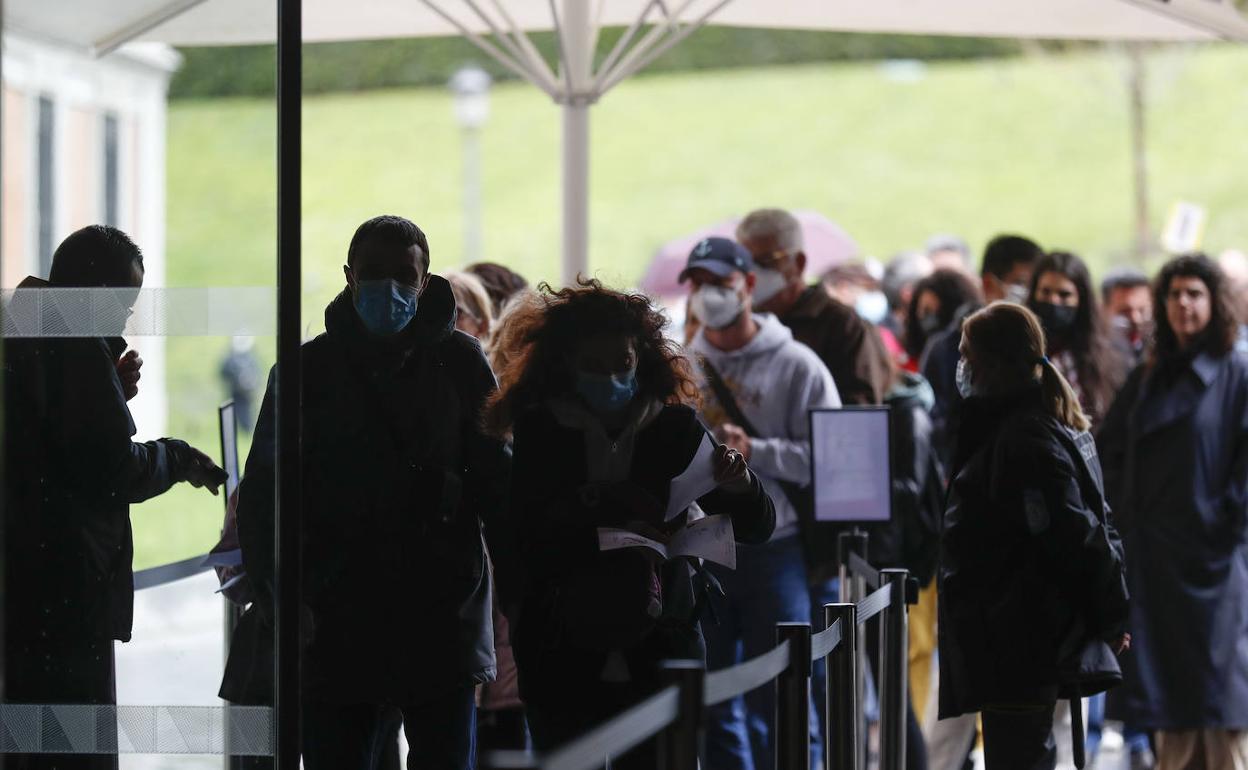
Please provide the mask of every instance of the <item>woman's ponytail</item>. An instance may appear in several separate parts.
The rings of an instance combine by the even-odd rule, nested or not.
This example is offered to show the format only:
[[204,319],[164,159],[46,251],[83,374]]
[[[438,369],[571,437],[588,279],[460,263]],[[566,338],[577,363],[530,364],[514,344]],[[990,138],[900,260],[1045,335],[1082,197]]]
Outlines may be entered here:
[[1046,357],[1042,357],[1039,362],[1041,373],[1041,391],[1045,403],[1053,417],[1076,431],[1087,431],[1090,427],[1090,421],[1083,411],[1078,398],[1070,384],[1052,362]]

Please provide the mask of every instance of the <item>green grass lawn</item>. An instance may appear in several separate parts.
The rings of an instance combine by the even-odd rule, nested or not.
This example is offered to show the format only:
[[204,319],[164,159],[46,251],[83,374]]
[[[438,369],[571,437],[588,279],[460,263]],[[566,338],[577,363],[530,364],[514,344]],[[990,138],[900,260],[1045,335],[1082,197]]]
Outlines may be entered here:
[[[622,286],[636,282],[658,244],[704,225],[763,204],[818,209],[846,227],[867,254],[882,256],[919,245],[934,232],[960,232],[977,247],[1001,229],[1028,233],[1047,246],[1081,252],[1099,269],[1127,260],[1131,233],[1131,178],[1123,56],[1110,53],[936,64],[920,82],[892,82],[873,64],[837,64],[639,77],[607,95],[592,113],[591,270]],[[310,97],[304,107],[304,248],[305,328],[317,333],[323,307],[342,285],[341,268],[350,236],[358,223],[377,213],[403,213],[420,223],[429,235],[435,271],[461,263],[460,144],[446,90],[425,89]],[[168,283],[172,286],[272,285],[275,273],[275,110],[272,101],[216,100],[171,104],[168,131]],[[1148,133],[1155,230],[1174,200],[1191,200],[1208,208],[1207,248],[1248,247],[1248,49],[1220,46],[1166,50],[1151,59]],[[535,89],[514,82],[495,89],[483,150],[486,254],[537,280],[559,278],[559,110]],[[224,394],[215,374],[226,340],[185,338],[169,340],[170,431],[216,451],[215,406]],[[221,515],[220,502],[201,492],[181,490],[136,510],[137,561],[144,566],[190,555],[214,542]],[[272,339],[262,343],[266,361],[272,361]]]

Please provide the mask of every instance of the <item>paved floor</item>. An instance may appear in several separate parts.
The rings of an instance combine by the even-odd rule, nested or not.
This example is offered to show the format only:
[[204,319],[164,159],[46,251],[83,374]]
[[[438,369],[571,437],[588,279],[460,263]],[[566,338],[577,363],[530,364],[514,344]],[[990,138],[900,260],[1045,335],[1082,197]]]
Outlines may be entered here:
[[[167,585],[136,593],[133,642],[116,645],[118,692],[118,703],[125,705],[223,705],[217,695],[224,666],[224,599],[213,592],[219,587],[215,574],[210,572]],[[221,770],[224,766],[224,757],[204,755],[122,755],[122,770]]]

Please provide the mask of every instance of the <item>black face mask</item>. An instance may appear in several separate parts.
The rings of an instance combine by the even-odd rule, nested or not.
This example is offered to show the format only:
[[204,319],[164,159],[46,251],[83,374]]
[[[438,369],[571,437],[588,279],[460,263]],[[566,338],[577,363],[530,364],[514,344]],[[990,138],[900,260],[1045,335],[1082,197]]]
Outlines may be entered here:
[[919,318],[919,327],[923,334],[930,337],[943,328],[938,313],[932,313]]
[[1064,336],[1073,328],[1078,312],[1078,307],[1074,306],[1058,305],[1046,302],[1035,302],[1033,310],[1041,321],[1046,333],[1056,336]]

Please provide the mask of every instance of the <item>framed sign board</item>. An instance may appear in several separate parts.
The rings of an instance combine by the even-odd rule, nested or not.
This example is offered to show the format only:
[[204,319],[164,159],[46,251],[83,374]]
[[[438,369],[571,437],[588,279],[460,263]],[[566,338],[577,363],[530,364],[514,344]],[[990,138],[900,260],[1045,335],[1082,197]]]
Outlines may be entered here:
[[228,501],[238,486],[240,478],[240,467],[238,455],[237,426],[234,401],[228,401],[219,408],[219,427],[222,457],[222,468],[228,473],[223,500]]
[[812,476],[816,521],[847,523],[868,523],[889,521],[892,515],[891,412],[887,406],[873,407],[849,407],[811,411]]

